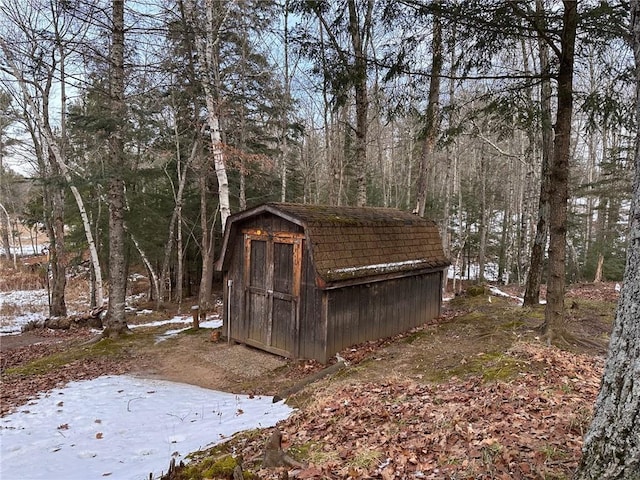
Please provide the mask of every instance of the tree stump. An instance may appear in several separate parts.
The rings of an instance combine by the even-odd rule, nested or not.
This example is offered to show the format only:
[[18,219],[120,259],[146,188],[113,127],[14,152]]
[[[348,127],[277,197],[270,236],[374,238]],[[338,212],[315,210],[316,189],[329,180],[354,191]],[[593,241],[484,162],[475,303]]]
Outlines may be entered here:
[[191,307],[193,322],[193,328],[195,329],[199,329],[199,317],[200,319],[199,306],[195,305]]
[[263,467],[267,468],[271,468],[285,466],[303,468],[303,465],[290,457],[283,451],[281,446],[282,438],[281,432],[276,428],[265,446],[265,452],[263,460]]

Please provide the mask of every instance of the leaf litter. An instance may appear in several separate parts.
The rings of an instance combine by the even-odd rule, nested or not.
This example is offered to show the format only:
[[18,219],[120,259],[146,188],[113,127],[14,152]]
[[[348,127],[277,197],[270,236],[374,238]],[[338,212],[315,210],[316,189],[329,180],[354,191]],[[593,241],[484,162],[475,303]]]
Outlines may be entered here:
[[[291,451],[307,451],[308,468],[288,471],[289,478],[366,478],[483,479],[568,478],[579,462],[583,436],[590,420],[591,408],[597,394],[603,366],[603,358],[565,352],[554,347],[521,342],[515,344],[506,354],[529,364],[529,370],[508,381],[483,382],[481,377],[453,378],[443,384],[424,384],[408,378],[393,378],[377,383],[334,382],[318,394],[312,408],[301,410],[278,425]],[[245,446],[244,458],[257,457],[262,446],[256,442]],[[266,479],[280,478],[281,471],[261,470],[259,476]],[[376,459],[367,464],[365,458]]]
[[[437,324],[391,338],[367,343],[341,352],[356,372],[318,384],[291,399],[299,408],[294,415],[278,424],[283,436],[283,446],[305,464],[305,468],[270,470],[260,468],[260,460],[272,428],[256,434],[233,439],[228,445],[229,450],[245,459],[245,463],[263,479],[288,478],[392,478],[497,479],[570,478],[579,460],[583,436],[590,421],[592,407],[598,390],[604,362],[603,357],[568,352],[541,344],[521,329],[505,332],[515,339],[502,353],[521,367],[510,378],[488,381],[479,373],[455,376],[436,383],[428,383],[406,359],[393,358],[399,350],[422,349],[437,342],[445,343],[426,354],[460,365],[474,360],[467,352],[460,358],[459,345],[473,331],[475,320],[454,327],[465,307],[453,305],[445,309]],[[80,360],[47,375],[20,379],[26,393],[13,402],[21,403],[38,391],[45,391],[71,380],[90,378],[107,373],[123,373],[132,367],[126,360],[107,358],[87,364]],[[297,372],[302,377],[320,367],[310,362],[290,364],[286,376]],[[385,374],[368,375],[364,372],[374,361]],[[2,414],[7,413],[5,391],[14,389],[3,380]],[[600,300],[595,290],[583,288],[581,292]],[[49,347],[42,347],[41,355],[46,356]],[[481,345],[474,355],[484,355]],[[605,301],[616,300],[608,292]],[[413,335],[420,339],[413,344]]]

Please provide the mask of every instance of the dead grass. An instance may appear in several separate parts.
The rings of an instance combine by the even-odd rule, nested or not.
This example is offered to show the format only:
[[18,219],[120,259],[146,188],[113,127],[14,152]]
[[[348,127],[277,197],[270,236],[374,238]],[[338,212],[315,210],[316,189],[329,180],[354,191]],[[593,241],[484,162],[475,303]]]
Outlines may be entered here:
[[3,302],[0,306],[0,317],[7,316],[5,317],[21,315],[23,307],[9,302]]
[[40,289],[46,287],[46,268],[36,265],[27,266],[21,263],[17,265],[17,270],[13,268],[13,263],[3,258],[0,261],[0,291],[29,290]]

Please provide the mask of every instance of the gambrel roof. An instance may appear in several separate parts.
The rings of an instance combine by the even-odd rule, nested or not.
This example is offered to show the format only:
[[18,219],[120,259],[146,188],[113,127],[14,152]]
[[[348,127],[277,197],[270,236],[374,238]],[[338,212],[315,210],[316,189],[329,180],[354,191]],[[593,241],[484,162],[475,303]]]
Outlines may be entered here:
[[395,209],[370,207],[353,207],[284,203],[267,203],[228,217],[221,255],[216,265],[217,270],[225,269],[225,259],[231,255],[226,250],[234,243],[229,240],[239,233],[237,227],[243,220],[259,215],[270,213],[301,226],[304,230],[306,240],[310,246],[312,260],[315,265],[318,286],[328,287],[334,284],[357,283],[442,269],[450,264],[443,251],[440,234],[435,223],[412,214]]

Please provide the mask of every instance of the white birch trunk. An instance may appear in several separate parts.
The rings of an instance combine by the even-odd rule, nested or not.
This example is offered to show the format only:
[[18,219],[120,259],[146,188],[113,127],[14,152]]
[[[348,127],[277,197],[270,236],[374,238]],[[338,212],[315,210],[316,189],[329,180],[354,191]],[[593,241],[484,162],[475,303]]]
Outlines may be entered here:
[[133,243],[150,275],[153,288],[156,299],[160,296],[159,280],[157,274],[146,254],[142,249],[139,243],[135,237],[128,229],[125,224],[125,230],[129,235]]
[[[197,66],[205,95],[205,102],[207,110],[207,121],[209,129],[212,153],[215,171],[218,183],[218,188],[222,230],[224,231],[227,219],[230,214],[229,186],[227,174],[217,106],[216,104],[215,89],[216,83],[215,78],[217,74],[218,66],[215,56],[215,48],[219,42],[219,29],[214,28],[214,10],[215,0],[205,0],[206,20],[204,31],[204,39],[197,39],[195,43],[198,56]],[[193,0],[185,2],[188,17],[193,24],[197,24],[197,17],[196,6]],[[219,24],[225,23],[226,11],[223,18],[219,19]]]

